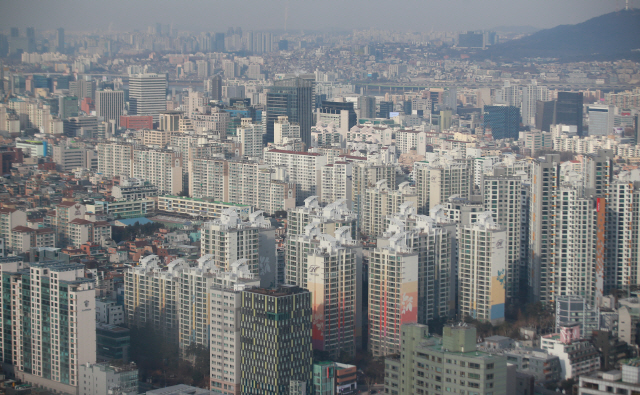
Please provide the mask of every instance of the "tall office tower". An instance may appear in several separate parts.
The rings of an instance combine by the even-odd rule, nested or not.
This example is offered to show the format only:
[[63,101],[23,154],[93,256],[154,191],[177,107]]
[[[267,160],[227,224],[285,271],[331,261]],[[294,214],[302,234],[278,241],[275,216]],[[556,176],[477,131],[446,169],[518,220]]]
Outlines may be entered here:
[[120,117],[123,113],[125,107],[124,98],[124,91],[119,91],[105,90],[96,92],[96,114],[99,118],[101,117],[106,121],[115,120],[116,125],[120,126]]
[[48,390],[76,394],[81,380],[78,371],[78,365],[96,362],[95,280],[84,278],[84,264],[70,264],[59,261],[44,261],[28,265],[13,261],[0,263],[2,279],[2,322],[3,342],[0,349],[4,364],[13,365],[15,378],[27,382],[34,383]]
[[86,98],[90,98],[93,100],[95,97],[96,85],[96,81],[92,79],[90,75],[85,75],[83,79],[81,76],[78,80],[69,82],[69,88],[70,92],[81,100]]
[[263,128],[262,124],[252,123],[250,118],[242,118],[242,122],[241,126],[237,128],[236,137],[237,141],[242,145],[242,155],[251,158],[261,159],[263,155]]
[[485,128],[485,132],[490,130],[494,140],[503,139],[512,139],[517,140],[519,136],[519,129],[521,120],[520,109],[514,106],[498,105],[492,106],[484,106],[483,115],[483,127]]
[[602,135],[606,136],[613,133],[614,121],[614,107],[606,105],[590,105],[587,109],[588,117],[589,121],[588,132],[589,135]]
[[221,75],[218,74],[208,79],[204,79],[205,85],[205,90],[208,94],[210,100],[215,100],[219,101],[222,100],[222,87],[223,83]]
[[394,103],[391,101],[381,101],[379,104],[379,111],[377,115],[380,118],[385,118],[389,119],[390,117],[390,113],[394,111]]
[[173,260],[164,270],[161,265],[161,259],[156,255],[150,255],[140,258],[139,265],[128,269],[125,273],[125,295],[124,299],[125,315],[125,321],[129,328],[135,328],[155,331],[166,343],[178,345],[179,333],[179,321],[180,307],[178,301],[180,287],[180,273],[189,267],[186,261],[179,259]]
[[245,258],[251,274],[259,276],[263,287],[275,286],[276,262],[275,229],[269,220],[264,217],[261,211],[251,213],[248,221],[242,221],[235,209],[225,209],[218,218],[203,224],[201,242],[202,254],[211,254],[217,266],[226,270],[230,269],[232,263]]
[[299,152],[273,149],[264,152],[264,159],[265,163],[271,166],[285,166],[289,175],[289,182],[296,183],[296,204],[301,205],[307,197],[321,195],[321,169],[326,163],[326,156],[317,153]]
[[63,130],[64,134],[68,137],[72,137],[93,138],[97,130],[98,120],[97,116],[81,116],[77,117],[72,117],[65,120],[63,124]]
[[312,336],[314,349],[327,353],[328,358],[335,359],[344,354],[354,356],[357,344],[361,344],[362,313],[361,309],[362,273],[362,245],[351,238],[351,229],[345,226],[336,230],[333,236],[321,233],[319,224],[313,223],[305,227],[305,233],[294,236],[287,242],[285,275],[288,284],[297,285],[312,292],[313,328]]
[[312,385],[312,344],[310,334],[312,330],[311,292],[296,286],[280,286],[276,289],[255,288],[244,290],[241,295],[241,317],[240,321],[241,331],[241,393],[249,395],[273,395],[289,393],[290,381],[306,381],[306,393],[311,393]]
[[167,84],[167,74],[153,74],[148,73],[144,74],[133,74],[129,76],[129,115],[149,115],[153,116],[154,122],[158,122],[159,114],[167,110],[166,102],[168,82]]
[[333,114],[341,114],[341,111],[348,111],[348,125],[341,125],[342,127],[346,126],[345,130],[349,131],[354,126],[357,124],[357,116],[354,109],[354,102],[338,101],[322,101],[320,108],[320,113]]
[[296,124],[290,123],[287,116],[279,116],[274,123],[274,144],[284,144],[285,138],[292,139],[300,139],[300,125]]
[[315,75],[311,74],[275,81],[274,86],[270,87],[266,99],[266,110],[267,114],[266,121],[266,142],[274,142],[274,124],[279,116],[288,116],[289,123],[297,123],[300,127],[300,136],[306,147],[311,147],[311,127],[313,123],[314,94],[315,88]]
[[556,101],[542,101],[538,100],[536,103],[535,128],[545,132],[550,132],[550,125],[556,124],[555,117],[556,105]]
[[111,143],[100,143],[97,145],[98,157],[98,172],[109,178],[116,176],[132,177],[133,162],[133,146],[129,144]]
[[360,232],[372,236],[380,236],[387,228],[387,217],[392,215],[398,212],[401,205],[407,202],[411,202],[416,209],[418,205],[418,196],[415,187],[411,187],[409,182],[404,182],[399,185],[397,190],[393,190],[387,186],[386,180],[379,180],[373,188],[367,188],[361,200]]
[[66,52],[65,51],[64,46],[65,48],[65,35],[64,28],[58,28],[56,31],[56,51],[62,53]]
[[243,260],[232,263],[230,272],[219,272],[213,279],[212,284],[206,292],[209,298],[209,306],[211,306],[210,323],[210,333],[211,343],[209,348],[211,357],[210,362],[211,388],[222,393],[227,392],[235,395],[241,393],[241,329],[240,325],[241,311],[241,294],[245,289],[259,285],[259,281],[254,279]]
[[60,96],[59,101],[59,118],[63,120],[72,117],[77,117],[79,108],[78,103],[78,98],[74,96]]
[[459,317],[463,318],[468,316],[483,322],[489,322],[496,324],[504,321],[505,301],[506,242],[507,233],[505,229],[494,222],[490,211],[479,216],[477,222],[460,227],[458,235],[459,250],[458,273],[459,282],[458,291]]
[[397,213],[388,218],[388,227],[382,236],[378,238],[378,247],[385,247],[392,238],[399,234],[403,234],[404,241],[413,252],[418,254],[418,298],[414,307],[418,310],[417,317],[417,322],[426,323],[433,319],[441,319],[450,318],[455,315],[456,285],[456,222],[448,219],[442,206],[434,207],[428,216],[416,214],[416,210],[412,203],[407,202],[401,205]]
[[506,252],[506,273],[504,279],[507,302],[513,302],[521,296],[520,287],[520,259],[521,223],[522,183],[521,176],[505,176],[502,168],[493,172],[493,176],[485,176],[482,191],[485,212],[491,212],[494,222],[506,230],[507,234],[507,240],[505,244]]
[[215,33],[214,39],[215,47],[215,52],[225,52],[225,33]]
[[[442,338],[429,335],[429,329],[426,325],[409,324],[402,327],[402,351],[400,355],[387,358],[385,364],[388,370],[394,374],[385,379],[385,393],[394,393],[399,395],[430,394],[432,389],[446,387],[450,393],[482,395],[507,394],[507,356],[487,353],[477,349],[477,332],[475,327],[464,324],[454,325],[449,324],[444,327]],[[435,375],[430,371],[442,372]]]
[[470,196],[473,184],[472,176],[473,172],[472,166],[470,162],[466,160],[455,160],[448,156],[441,156],[438,160],[430,163],[424,162],[416,162],[414,166],[416,175],[416,187],[418,194],[418,212],[424,214],[429,213],[430,209],[437,205],[444,204],[452,195],[458,195],[462,198],[466,199]]
[[[239,347],[234,347],[240,342],[228,343],[229,330],[233,333],[240,329],[233,325],[239,318],[234,310],[221,303],[209,304],[213,300],[223,300],[217,294],[222,290],[236,287],[259,286],[261,282],[251,274],[247,265],[243,260],[232,263],[228,271],[221,270],[210,255],[204,255],[197,260],[197,264],[183,269],[179,275],[178,286],[178,311],[179,345],[180,355],[184,358],[189,347],[193,345],[200,345],[206,348],[215,345],[211,350],[215,350],[217,355],[232,351],[239,354]],[[224,336],[222,321],[226,320],[228,315],[232,317],[229,322],[225,322],[227,332]],[[217,327],[215,329],[211,326],[214,321]],[[213,287],[217,287],[219,291],[212,291]],[[222,362],[222,358],[214,363]],[[228,303],[232,300],[224,300]]]
[[419,255],[406,245],[407,234],[403,232],[398,232],[388,239],[385,246],[376,247],[371,253],[369,267],[368,310],[369,352],[375,357],[397,354],[401,351],[400,343],[401,325],[417,322],[419,301],[418,295]]
[[32,53],[36,51],[36,49],[35,28],[31,27],[27,27],[26,29],[27,47],[27,51],[25,52]]
[[180,131],[180,121],[183,117],[183,111],[165,111],[159,114],[159,130],[166,131],[175,132]]
[[386,180],[387,184],[390,188],[395,188],[396,184],[396,166],[392,164],[386,164],[379,162],[362,161],[353,163],[352,172],[352,190],[351,194],[353,201],[353,210],[361,217],[361,207],[366,189],[374,186],[381,180]]
[[531,84],[523,87],[522,92],[522,105],[521,107],[522,121],[525,126],[530,126],[535,125],[537,113],[537,101],[548,101],[548,88],[545,86],[538,86],[537,81],[533,80]]
[[322,188],[320,198],[320,202],[327,203],[342,200],[347,201],[348,206],[352,208],[352,164],[348,162],[339,161],[332,164],[328,164],[322,167]]
[[160,149],[156,150],[152,149],[134,149],[132,163],[132,177],[148,181],[153,185],[157,187],[160,194],[178,195],[182,190],[182,175],[183,159],[180,153],[173,151]]
[[11,38],[15,38],[20,37],[19,28],[13,27],[10,30],[10,36]]
[[375,97],[369,96],[359,96],[357,104],[359,112],[359,118],[364,119],[370,119],[376,117],[376,101]]
[[578,136],[583,136],[583,92],[559,92],[557,97],[555,117],[555,123],[567,125],[576,125]]
[[340,200],[330,203],[323,207],[320,207],[317,196],[313,196],[305,199],[303,206],[299,206],[289,210],[287,216],[288,220],[287,233],[288,238],[298,235],[303,234],[306,226],[312,223],[319,223],[321,233],[335,236],[335,231],[340,228],[346,226],[351,229],[352,238],[356,238],[357,222],[357,218],[354,212],[350,210],[345,200]]

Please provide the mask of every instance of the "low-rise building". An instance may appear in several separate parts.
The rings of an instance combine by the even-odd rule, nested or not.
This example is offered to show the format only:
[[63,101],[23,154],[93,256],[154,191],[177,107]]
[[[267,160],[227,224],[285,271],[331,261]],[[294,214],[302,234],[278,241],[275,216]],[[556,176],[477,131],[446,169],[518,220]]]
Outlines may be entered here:
[[134,395],[138,394],[138,370],[135,364],[117,365],[113,365],[109,363],[99,363],[93,364],[87,363],[79,366],[79,374],[82,378],[78,388],[78,395]]
[[636,395],[640,394],[640,359],[627,360],[622,366],[620,370],[613,370],[605,372],[600,371],[592,373],[591,375],[584,375],[579,378],[578,395],[602,395],[617,394]]
[[600,356],[597,349],[586,339],[580,339],[580,327],[576,324],[569,326],[564,326],[560,328],[560,333],[546,335],[541,338],[541,348],[551,354],[559,357],[562,371],[561,379],[565,380],[597,371],[600,367]]
[[167,195],[158,197],[158,210],[161,211],[182,214],[186,214],[195,217],[201,217],[207,219],[214,219],[219,218],[222,212],[227,209],[232,209],[236,211],[241,219],[246,219],[253,211],[253,207],[248,205],[216,201],[209,198],[193,198]]

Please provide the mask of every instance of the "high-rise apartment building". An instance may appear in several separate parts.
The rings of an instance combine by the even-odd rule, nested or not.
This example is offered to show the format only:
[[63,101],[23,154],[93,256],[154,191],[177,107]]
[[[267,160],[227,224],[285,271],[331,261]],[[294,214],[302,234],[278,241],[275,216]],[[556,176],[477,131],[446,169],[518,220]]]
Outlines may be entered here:
[[505,290],[506,254],[507,231],[494,222],[490,212],[486,212],[474,223],[460,227],[458,237],[458,248],[459,252],[458,271],[459,284],[458,293],[459,316],[463,318],[468,316],[483,322],[490,322],[494,324],[504,321],[505,302],[506,294]]
[[350,208],[352,205],[352,163],[344,161],[337,161],[331,164],[328,164],[322,167],[322,185],[320,199],[321,202],[326,203],[332,202],[343,199],[347,201]]
[[315,86],[315,75],[311,74],[275,81],[274,86],[269,88],[266,99],[267,100],[266,107],[267,114],[266,123],[266,142],[274,142],[274,122],[276,122],[279,116],[288,116],[289,122],[296,123],[300,126],[300,136],[306,147],[311,147],[311,127],[313,123],[314,94]]
[[250,205],[269,214],[273,214],[278,211],[284,211],[295,207],[296,195],[296,185],[287,181],[286,170],[278,167],[274,168],[256,161],[219,159],[198,157],[189,162],[189,195],[196,198],[208,198],[216,201],[237,204]]
[[390,189],[387,185],[386,180],[381,180],[376,183],[374,187],[366,189],[363,198],[361,199],[360,222],[360,231],[368,235],[375,236],[381,235],[387,228],[387,217],[397,213],[403,203],[411,202],[416,209],[418,205],[418,196],[415,188],[410,186],[408,182],[404,182],[399,185],[397,190]]
[[274,395],[288,393],[291,380],[306,382],[307,394],[311,391],[312,366],[313,362],[311,337],[312,321],[311,292],[296,286],[280,286],[276,289],[251,288],[243,291],[241,297],[241,394],[261,395],[265,394]]
[[96,92],[96,114],[99,118],[103,118],[104,121],[108,121],[115,120],[116,125],[120,126],[120,117],[123,113],[125,107],[124,98],[124,92],[122,91],[105,90]]
[[401,351],[400,337],[401,333],[401,325],[409,323],[416,323],[418,318],[418,307],[419,303],[418,292],[419,260],[418,253],[413,251],[406,243],[406,233],[398,232],[388,239],[387,244],[383,247],[378,247],[371,252],[369,266],[368,311],[368,350],[376,357],[397,354]]
[[329,358],[336,359],[342,354],[355,355],[356,344],[361,342],[361,321],[362,259],[362,246],[352,239],[349,227],[343,227],[336,230],[333,236],[321,233],[319,224],[313,223],[305,227],[305,233],[290,237],[287,241],[285,278],[288,284],[297,285],[312,292],[313,330],[312,336],[314,349],[326,352]]
[[358,162],[353,162],[352,171],[352,190],[351,194],[353,201],[353,208],[360,217],[362,215],[360,207],[361,207],[366,189],[374,186],[381,180],[386,180],[388,188],[396,188],[396,166],[393,164],[386,164],[379,161],[360,161]]
[[85,278],[83,264],[68,264],[58,261],[44,261],[28,265],[15,262],[1,264],[3,306],[2,310],[3,341],[0,346],[2,350],[3,362],[13,366],[16,378],[56,392],[76,394],[80,385],[79,365],[96,362],[96,353],[95,280]]
[[296,204],[302,204],[307,197],[321,195],[321,182],[322,168],[326,163],[326,157],[318,153],[301,152],[276,149],[272,149],[264,152],[264,159],[265,163],[271,166],[285,166],[289,175],[289,182],[296,183]]
[[242,145],[242,152],[243,156],[251,158],[262,158],[263,154],[263,129],[262,124],[251,123],[251,118],[243,118],[241,126],[237,128],[236,137],[237,141]]
[[531,84],[523,87],[522,90],[522,102],[521,111],[523,124],[531,126],[535,124],[538,109],[537,104],[538,101],[548,101],[548,88],[545,86],[541,86],[537,85],[537,81],[533,80]]
[[122,176],[131,177],[133,165],[133,145],[116,143],[100,143],[97,145],[98,157],[98,172],[102,174],[106,177]]
[[159,194],[178,195],[182,190],[183,185],[182,180],[182,169],[183,163],[181,154],[178,152],[167,150],[139,149],[133,149],[132,170],[131,174],[135,178],[147,181],[158,188]]
[[153,116],[154,122],[158,122],[159,114],[167,110],[166,102],[167,92],[167,74],[155,74],[147,73],[145,74],[133,74],[129,76],[129,115],[149,115]]
[[506,257],[506,270],[504,280],[507,300],[511,301],[520,296],[520,279],[526,273],[520,273],[520,255],[521,225],[522,181],[520,176],[503,176],[497,170],[493,175],[485,177],[482,190],[485,212],[491,212],[495,222],[506,230],[507,236],[505,241]]
[[222,393],[241,395],[241,350],[242,346],[241,339],[241,294],[247,288],[259,286],[259,281],[250,273],[244,259],[231,264],[231,272],[221,272],[214,276],[212,283],[207,292],[211,309],[210,320],[210,359],[211,388]]
[[443,207],[439,206],[431,210],[429,216],[416,214],[415,206],[408,202],[401,205],[397,213],[388,218],[389,225],[377,242],[378,247],[383,247],[388,244],[390,239],[397,235],[403,235],[404,241],[411,250],[418,254],[418,298],[415,306],[418,311],[417,322],[426,323],[431,319],[453,317],[455,313],[456,275],[456,223],[447,217]]
[[334,236],[337,229],[347,225],[351,230],[352,238],[356,238],[357,222],[357,218],[354,212],[350,209],[345,200],[340,200],[330,203],[323,207],[319,205],[317,196],[313,196],[305,199],[303,206],[298,206],[288,211],[287,217],[288,221],[287,226],[287,233],[288,237],[303,234],[305,227],[312,223],[317,223],[320,227],[322,233]]
[[418,194],[418,212],[424,214],[429,213],[430,209],[438,205],[446,203],[449,198],[454,195],[458,195],[462,198],[469,198],[473,185],[473,168],[471,164],[468,160],[455,160],[448,156],[441,156],[437,161],[431,162],[416,162],[414,165],[414,170],[416,174],[416,187]]
[[221,213],[220,218],[202,224],[201,246],[202,254],[212,254],[212,260],[221,268],[229,270],[232,263],[245,258],[251,274],[259,276],[263,287],[275,286],[276,270],[276,259],[275,229],[269,220],[264,217],[261,211],[250,213],[248,221],[242,221],[235,210],[227,209]]
[[300,125],[296,124],[290,123],[287,116],[279,116],[275,122],[274,120],[274,144],[285,144],[285,138],[292,139],[300,139]]
[[583,92],[559,92],[557,98],[555,116],[555,121],[557,124],[572,125],[576,125],[578,136],[583,136]]

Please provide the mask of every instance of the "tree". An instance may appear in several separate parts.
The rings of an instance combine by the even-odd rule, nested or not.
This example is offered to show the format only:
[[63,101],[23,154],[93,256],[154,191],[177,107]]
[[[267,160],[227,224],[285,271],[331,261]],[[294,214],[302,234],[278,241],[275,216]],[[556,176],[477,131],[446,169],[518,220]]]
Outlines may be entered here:
[[367,388],[370,388],[372,384],[384,382],[384,369],[385,371],[384,357],[371,357],[367,366],[364,371],[365,377],[365,381],[367,385]]

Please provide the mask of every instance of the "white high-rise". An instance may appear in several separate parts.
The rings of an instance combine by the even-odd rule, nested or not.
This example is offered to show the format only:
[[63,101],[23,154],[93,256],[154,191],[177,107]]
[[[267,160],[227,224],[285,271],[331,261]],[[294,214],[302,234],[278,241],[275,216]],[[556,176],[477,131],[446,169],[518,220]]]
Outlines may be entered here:
[[168,83],[166,74],[157,74],[148,73],[144,74],[134,74],[129,76],[129,115],[152,115],[154,122],[158,122],[160,113],[166,111],[166,105],[167,89]]
[[535,121],[537,109],[537,101],[548,101],[548,88],[545,86],[538,86],[537,81],[533,80],[531,84],[523,87],[522,92],[522,104],[521,108],[522,120],[524,125],[535,125]]

